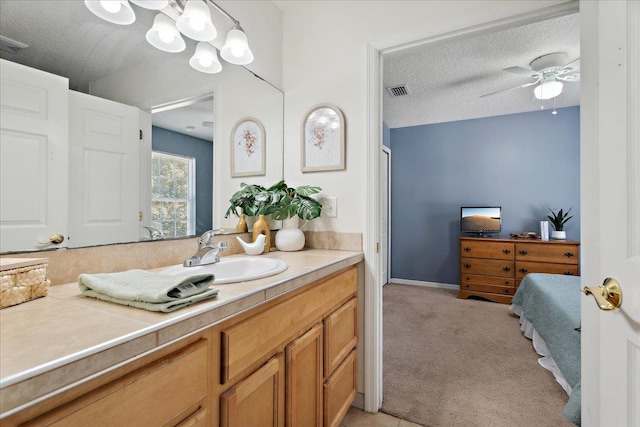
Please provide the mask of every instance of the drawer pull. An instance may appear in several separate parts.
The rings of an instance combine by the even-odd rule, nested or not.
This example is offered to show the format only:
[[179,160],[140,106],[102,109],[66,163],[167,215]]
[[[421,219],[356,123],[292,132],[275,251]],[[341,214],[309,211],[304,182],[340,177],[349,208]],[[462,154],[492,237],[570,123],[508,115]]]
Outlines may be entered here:
[[518,270],[522,273],[526,273],[527,271],[527,269],[525,268],[521,268]]
[[466,252],[470,252],[472,248],[470,247],[465,247],[462,249]]
[[511,252],[510,249],[504,249],[501,251],[505,254],[509,254]]
[[528,252],[525,250],[521,250],[520,249],[519,254],[524,255],[526,255]]
[[471,268],[471,264],[467,263],[465,263],[464,266],[466,268]]
[[505,294],[510,294],[510,290],[508,289],[506,289],[504,290]]
[[503,267],[503,271],[509,271],[512,269],[509,267]]
[[573,272],[569,271],[565,271],[564,274],[564,275],[568,275],[572,276],[574,275]]
[[568,258],[570,258],[575,255],[571,252],[565,252],[564,255],[565,256]]

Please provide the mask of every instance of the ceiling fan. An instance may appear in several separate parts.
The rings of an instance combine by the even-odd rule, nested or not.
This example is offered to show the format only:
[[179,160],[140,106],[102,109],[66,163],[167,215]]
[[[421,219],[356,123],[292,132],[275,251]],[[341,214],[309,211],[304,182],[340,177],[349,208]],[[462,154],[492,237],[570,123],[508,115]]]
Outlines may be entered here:
[[538,99],[544,100],[553,98],[557,96],[562,92],[563,86],[563,82],[576,82],[580,80],[580,57],[566,64],[566,53],[562,52],[543,55],[536,58],[530,63],[530,68],[526,68],[517,66],[504,69],[504,71],[529,77],[536,80],[534,81],[510,88],[482,95],[480,97],[485,97],[490,96],[504,92],[536,85],[534,89],[534,96]]

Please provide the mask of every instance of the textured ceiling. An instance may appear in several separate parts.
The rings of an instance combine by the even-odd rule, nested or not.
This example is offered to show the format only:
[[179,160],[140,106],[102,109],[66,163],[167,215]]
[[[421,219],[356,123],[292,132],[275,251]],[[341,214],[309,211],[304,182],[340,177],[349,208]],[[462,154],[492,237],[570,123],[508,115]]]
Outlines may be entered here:
[[[213,127],[203,125],[203,122],[213,122],[214,118],[213,111],[213,99],[190,105],[155,113],[152,114],[152,121],[153,125],[176,132],[213,142]],[[187,126],[193,126],[194,129],[188,131]]]
[[481,95],[531,82],[530,78],[506,72],[502,69],[514,66],[529,68],[530,62],[537,57],[554,52],[566,52],[567,63],[579,57],[579,20],[577,13],[519,27],[481,35],[472,38],[436,43],[384,56],[384,87],[406,84],[410,92],[410,96],[392,97],[384,90],[384,121],[390,128],[394,128],[511,114],[543,109],[554,109],[554,99],[556,108],[579,105],[580,99],[579,82],[564,83],[563,93],[557,97],[543,102],[533,97],[533,86],[514,90],[482,98]]

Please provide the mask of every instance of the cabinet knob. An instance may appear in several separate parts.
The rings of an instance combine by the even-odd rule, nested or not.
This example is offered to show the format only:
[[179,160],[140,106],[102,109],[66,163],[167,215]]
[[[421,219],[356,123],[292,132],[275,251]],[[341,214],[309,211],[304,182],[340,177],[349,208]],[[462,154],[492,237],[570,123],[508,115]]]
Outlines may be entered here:
[[462,249],[466,252],[470,252],[471,251],[471,247],[465,247]]
[[526,273],[527,271],[527,269],[525,268],[521,268],[518,270],[522,273]]
[[520,249],[519,254],[524,255],[526,255],[528,252],[525,250],[521,250]]
[[511,252],[510,249],[503,249],[502,253],[503,252],[505,254],[509,254]]
[[573,256],[575,255],[571,252],[565,252],[564,255],[565,256],[568,258],[572,257]]
[[574,273],[570,271],[566,271],[565,270],[564,275],[568,275],[572,276],[573,274]]
[[471,264],[467,263],[465,263],[464,266],[466,268],[471,268]]
[[505,271],[509,271],[512,269],[509,267],[503,267],[503,270]]
[[506,294],[510,294],[510,290],[509,289],[505,289],[504,292]]

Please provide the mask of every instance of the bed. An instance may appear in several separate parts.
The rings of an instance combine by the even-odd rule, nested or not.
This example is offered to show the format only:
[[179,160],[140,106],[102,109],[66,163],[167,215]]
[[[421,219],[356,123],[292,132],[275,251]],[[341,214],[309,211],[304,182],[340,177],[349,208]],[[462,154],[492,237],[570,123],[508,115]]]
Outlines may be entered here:
[[527,338],[531,339],[536,352],[542,356],[539,360],[540,365],[553,372],[556,379],[569,396],[569,400],[563,410],[563,415],[576,425],[580,425],[580,277],[552,274],[532,273],[525,276],[513,298],[510,308],[511,312],[520,317],[521,328]]

